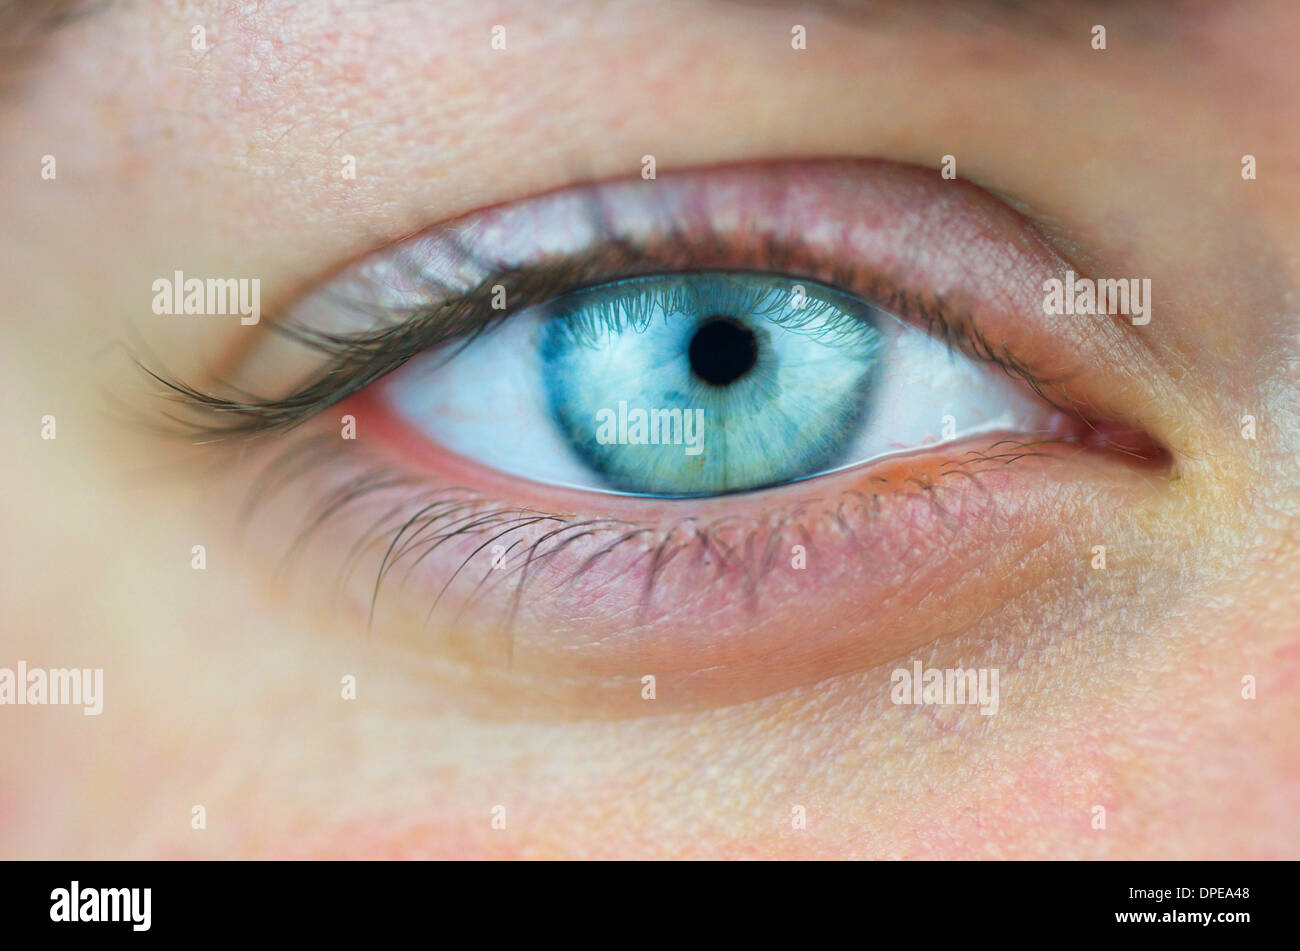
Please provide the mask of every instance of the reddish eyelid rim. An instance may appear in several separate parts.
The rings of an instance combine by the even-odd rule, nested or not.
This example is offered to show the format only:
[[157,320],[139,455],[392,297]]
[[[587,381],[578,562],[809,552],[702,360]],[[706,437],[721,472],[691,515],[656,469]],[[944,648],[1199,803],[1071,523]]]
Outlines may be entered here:
[[[677,508],[688,505],[718,504],[720,498],[745,503],[796,484],[805,485],[822,477],[729,496],[674,499],[619,495],[552,485],[499,471],[439,446],[383,403],[381,381],[337,405],[341,415],[352,415],[357,421],[358,441],[444,482],[483,492],[487,496],[505,499],[530,494],[538,505],[572,500],[569,511],[576,512],[598,508],[616,510]],[[1168,454],[1145,433],[1120,424],[1089,420],[1058,411],[1051,420],[1050,431],[1031,441],[1022,434],[1008,433],[1001,437],[986,434],[863,463],[839,473],[857,471],[864,477],[883,484],[925,473],[937,474],[940,468],[970,454],[975,447],[985,447],[998,443],[1069,447],[1110,454],[1119,453],[1135,467],[1160,468],[1168,464]]]

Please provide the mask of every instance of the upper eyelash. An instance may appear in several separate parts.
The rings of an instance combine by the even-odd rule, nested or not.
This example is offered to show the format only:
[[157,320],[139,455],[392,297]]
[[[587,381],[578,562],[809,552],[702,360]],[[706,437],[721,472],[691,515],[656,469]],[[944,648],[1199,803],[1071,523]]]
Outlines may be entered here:
[[[355,334],[331,334],[273,319],[273,330],[326,355],[329,361],[311,382],[287,397],[265,400],[221,396],[152,369],[137,359],[138,367],[164,387],[168,395],[199,415],[199,419],[175,420],[185,425],[187,433],[204,439],[249,436],[267,431],[291,428],[355,394],[422,353],[455,342],[466,344],[523,308],[573,290],[589,274],[596,278],[594,254],[538,266],[507,270],[490,277],[465,294],[450,296],[418,312],[388,311],[370,302],[351,302],[368,310],[381,329]],[[490,307],[496,285],[513,286],[517,291],[516,303],[501,311]]]
[[[637,247],[613,238],[586,254],[492,273],[467,293],[449,296],[415,312],[389,311],[370,302],[349,302],[367,310],[379,329],[355,334],[328,333],[271,319],[272,330],[322,353],[328,361],[311,382],[286,397],[264,400],[241,393],[222,395],[153,370],[137,359],[137,366],[163,387],[165,395],[183,405],[188,418],[168,417],[196,441],[212,442],[292,428],[365,389],[420,354],[455,343],[464,345],[520,311],[592,284],[658,273],[690,273],[697,256],[722,253],[724,235],[707,235],[702,239],[668,241],[658,248]],[[1046,392],[1064,381],[1045,377],[1004,347],[986,339],[965,311],[940,298],[903,289],[875,274],[865,274],[845,263],[830,268],[829,278],[802,274],[796,269],[805,262],[798,247],[768,239],[754,254],[770,262],[761,274],[831,284],[912,322],[953,349],[995,365],[1027,384],[1038,396],[1061,411],[1083,416],[1067,397],[1066,405]],[[498,285],[507,288],[508,307],[498,310],[490,306]]]

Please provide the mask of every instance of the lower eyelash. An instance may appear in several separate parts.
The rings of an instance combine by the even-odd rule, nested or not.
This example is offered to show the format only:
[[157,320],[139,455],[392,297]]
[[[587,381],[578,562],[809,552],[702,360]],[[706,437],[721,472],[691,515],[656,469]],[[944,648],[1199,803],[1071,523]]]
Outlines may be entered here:
[[[541,598],[578,579],[625,546],[639,542],[642,548],[624,571],[637,567],[643,574],[637,623],[641,623],[670,567],[683,568],[695,584],[734,584],[737,600],[753,612],[765,577],[779,561],[778,553],[792,544],[810,545],[811,537],[833,526],[856,547],[873,544],[868,533],[885,505],[922,498],[940,519],[950,519],[942,494],[952,479],[968,480],[983,490],[980,475],[989,468],[1044,454],[1041,448],[1062,445],[1058,439],[1027,442],[1003,440],[942,464],[935,478],[908,477],[901,488],[872,494],[860,488],[839,491],[834,499],[813,498],[777,505],[760,516],[725,515],[710,520],[690,514],[663,524],[545,512],[493,501],[478,491],[456,486],[434,486],[428,477],[408,473],[377,459],[358,466],[356,474],[318,496],[280,561],[281,574],[327,524],[358,507],[400,491],[402,498],[387,505],[353,544],[340,571],[338,590],[343,590],[366,552],[385,551],[371,589],[368,626],[372,626],[376,607],[393,574],[405,568],[399,586],[406,583],[417,566],[445,544],[474,538],[474,548],[435,586],[423,618],[426,631],[439,604],[463,575],[474,585],[457,609],[453,622],[499,585],[514,583],[499,630],[504,639],[504,663],[511,663],[514,620],[530,583],[537,583],[537,568],[587,539],[592,550],[577,554],[547,591],[533,592]],[[249,524],[263,505],[311,473],[341,463],[356,466],[352,452],[341,449],[335,434],[304,434],[262,466],[242,510],[242,522]],[[518,552],[509,568],[500,562]],[[532,528],[533,535],[506,540]],[[869,483],[888,483],[887,478],[868,479]],[[707,576],[700,572],[705,565],[714,566]]]

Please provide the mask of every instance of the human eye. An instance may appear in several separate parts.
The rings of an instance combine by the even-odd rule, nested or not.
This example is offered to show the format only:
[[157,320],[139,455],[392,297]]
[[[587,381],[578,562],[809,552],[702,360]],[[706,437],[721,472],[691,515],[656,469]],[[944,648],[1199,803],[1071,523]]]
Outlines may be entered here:
[[[255,511],[314,499],[292,548],[346,552],[341,595],[376,629],[409,643],[431,639],[459,658],[562,680],[566,694],[626,697],[647,666],[692,683],[692,699],[756,695],[867,662],[932,636],[936,616],[951,624],[984,596],[981,564],[1015,569],[1062,517],[1083,517],[1100,497],[1119,505],[1167,460],[1158,443],[1109,396],[1104,361],[1116,328],[1099,324],[1086,333],[1043,315],[1041,285],[1066,267],[1024,220],[975,187],[942,182],[930,171],[883,163],[826,161],[721,168],[586,185],[470,214],[365,257],[294,302],[221,387],[178,386],[192,425],[208,441],[242,438],[270,453],[253,490]],[[763,663],[775,652],[790,662],[779,670]]]
[[940,441],[995,431],[1038,439],[1051,432],[1052,407],[1022,392],[997,367],[981,366],[877,306],[820,282],[757,271],[698,271],[625,278],[576,290],[519,313],[508,326],[480,337],[449,360],[440,351],[418,358],[382,387],[376,402],[414,434],[485,466],[532,480],[577,488],[666,497],[707,496],[766,488],[823,474]]

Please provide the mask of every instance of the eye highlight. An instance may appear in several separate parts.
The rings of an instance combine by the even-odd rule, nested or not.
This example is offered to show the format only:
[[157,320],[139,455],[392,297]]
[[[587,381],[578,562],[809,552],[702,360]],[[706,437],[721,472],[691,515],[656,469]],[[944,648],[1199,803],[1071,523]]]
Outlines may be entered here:
[[639,277],[584,288],[518,314],[506,325],[458,350],[450,360],[438,352],[416,360],[382,385],[377,404],[388,404],[412,428],[439,445],[485,465],[538,481],[587,489],[669,497],[705,496],[775,486],[865,462],[881,455],[993,430],[1046,432],[1051,408],[1012,387],[1004,374],[954,353],[876,306],[824,284],[759,273],[712,271]]

